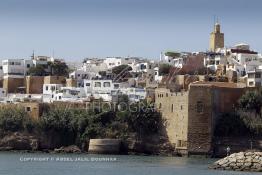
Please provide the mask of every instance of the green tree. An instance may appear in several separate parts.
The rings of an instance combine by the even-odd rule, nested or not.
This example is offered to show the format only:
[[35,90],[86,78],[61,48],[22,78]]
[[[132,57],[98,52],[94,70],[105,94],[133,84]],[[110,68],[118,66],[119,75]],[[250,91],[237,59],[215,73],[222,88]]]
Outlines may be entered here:
[[251,130],[246,126],[245,122],[241,119],[239,115],[235,113],[224,113],[219,115],[218,120],[216,123],[215,130],[215,136],[244,136],[250,134],[251,134]]
[[34,67],[30,67],[28,71],[28,74],[32,76],[43,76],[47,75],[47,73],[44,66],[42,65],[37,65]]
[[166,56],[175,57],[179,57],[181,54],[177,52],[173,52],[169,51],[165,53]]
[[240,98],[239,103],[239,108],[244,111],[254,111],[258,114],[261,115],[262,99],[262,89],[258,89],[260,90],[253,91],[249,91],[247,92]]
[[165,75],[169,74],[170,70],[172,67],[171,65],[167,64],[160,64],[159,67],[159,75]]
[[62,62],[49,62],[50,72],[51,75],[60,76],[68,76],[70,70],[69,69],[66,63]]
[[32,131],[32,130],[34,127],[34,123],[32,119],[28,115],[23,108],[18,107],[14,106],[2,106],[0,110],[0,128],[4,131],[13,131],[11,132],[20,131]]
[[262,132],[262,89],[260,88],[259,90],[251,91],[246,92],[240,99],[239,102],[239,106],[238,111],[237,111],[241,118],[243,120],[247,127],[248,127],[252,130],[257,134],[261,134]]
[[133,70],[132,69],[130,66],[126,65],[119,65],[121,66],[117,66],[113,68],[112,69],[112,73],[117,75],[121,73],[122,71],[123,73],[126,72]]

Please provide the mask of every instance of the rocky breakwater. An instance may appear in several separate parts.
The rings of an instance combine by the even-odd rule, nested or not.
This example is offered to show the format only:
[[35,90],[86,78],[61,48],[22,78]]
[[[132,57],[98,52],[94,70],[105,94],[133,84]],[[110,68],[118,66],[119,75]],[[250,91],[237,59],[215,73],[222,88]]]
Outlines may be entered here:
[[247,171],[262,172],[262,152],[238,152],[240,153],[235,153],[228,156],[215,162],[210,168],[215,169],[224,170],[243,171]]

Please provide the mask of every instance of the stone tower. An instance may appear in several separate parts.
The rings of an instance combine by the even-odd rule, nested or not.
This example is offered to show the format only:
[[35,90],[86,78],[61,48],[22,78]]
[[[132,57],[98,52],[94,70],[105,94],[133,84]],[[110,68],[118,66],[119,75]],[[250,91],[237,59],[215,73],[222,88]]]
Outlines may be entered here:
[[224,46],[224,33],[221,33],[220,30],[220,24],[217,22],[214,27],[214,31],[212,32],[211,32],[210,36],[210,40],[209,49],[210,51],[214,51],[218,48],[223,48]]

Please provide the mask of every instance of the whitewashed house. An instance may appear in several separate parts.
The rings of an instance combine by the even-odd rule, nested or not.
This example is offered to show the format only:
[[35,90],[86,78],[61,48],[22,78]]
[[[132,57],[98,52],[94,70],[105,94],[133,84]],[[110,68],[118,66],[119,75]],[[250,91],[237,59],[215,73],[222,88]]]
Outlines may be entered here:
[[113,81],[111,80],[84,80],[84,88],[85,92],[88,97],[92,97],[96,99],[102,98],[105,101],[111,101],[112,99],[112,91],[116,92],[115,91],[121,88],[119,83],[113,83]]
[[60,89],[61,91],[62,84],[44,84],[43,87],[43,102],[53,102],[55,94],[57,94]]
[[108,69],[106,64],[105,64],[103,59],[100,59],[94,58],[92,59],[86,59],[83,64],[81,68],[80,69],[86,72],[92,72],[97,74],[102,71],[106,71]]
[[87,96],[86,95],[85,90],[84,92],[84,88],[68,87],[61,87],[61,89],[56,92],[53,97],[53,101],[62,101],[77,102],[85,100]]
[[146,98],[146,90],[142,88],[124,88],[120,90],[122,94],[126,94],[128,97],[130,101],[135,102],[140,102],[138,101],[142,100]]
[[262,85],[262,69],[256,69],[252,71],[248,71],[247,74],[247,86],[250,87],[261,87]]
[[79,69],[77,70],[76,70],[70,73],[69,76],[71,78],[75,79],[77,82],[77,86],[80,87],[84,87],[84,80],[87,79],[91,79],[97,76],[98,76],[95,72],[91,72],[87,71],[89,72]]

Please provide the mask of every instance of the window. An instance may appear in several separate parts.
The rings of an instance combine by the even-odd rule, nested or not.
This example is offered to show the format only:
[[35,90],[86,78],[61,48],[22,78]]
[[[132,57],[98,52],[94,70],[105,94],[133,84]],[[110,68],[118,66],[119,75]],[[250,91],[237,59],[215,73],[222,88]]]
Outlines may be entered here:
[[46,91],[48,91],[48,86],[45,87]]
[[172,103],[171,108],[171,112],[174,112],[174,105]]
[[26,107],[26,112],[31,112],[31,107]]
[[255,74],[253,73],[248,73],[248,78],[255,78]]
[[30,68],[30,64],[27,64],[27,68]]
[[59,99],[61,99],[61,96],[59,96]]
[[256,73],[255,76],[255,78],[261,78],[261,73]]
[[198,101],[196,105],[196,109],[197,113],[203,113],[203,102],[202,101]]
[[101,87],[101,82],[95,82],[95,87]]
[[254,82],[252,80],[250,83],[249,81],[249,86],[253,86],[254,84]]
[[86,83],[86,86],[89,87],[90,87],[90,83]]
[[104,82],[103,85],[105,87],[110,87],[110,85],[111,87],[110,82]]
[[181,110],[183,110],[183,106],[181,104]]
[[114,84],[114,89],[118,89],[119,88],[119,84]]
[[159,109],[161,109],[162,105],[163,104],[159,103]]

